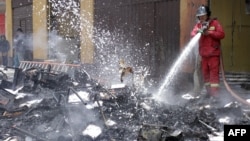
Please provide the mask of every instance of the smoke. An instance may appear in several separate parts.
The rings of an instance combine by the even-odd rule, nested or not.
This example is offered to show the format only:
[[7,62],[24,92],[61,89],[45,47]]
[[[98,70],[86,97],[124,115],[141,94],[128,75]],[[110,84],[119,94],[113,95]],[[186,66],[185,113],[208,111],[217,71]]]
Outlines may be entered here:
[[[165,102],[170,103],[168,102],[175,101],[168,96],[173,95],[174,95],[173,90],[173,81],[177,75],[180,70],[181,66],[183,65],[183,61],[185,60],[188,55],[196,45],[198,42],[200,38],[201,34],[199,32],[197,35],[192,38],[188,44],[184,49],[173,65],[170,69],[170,70],[166,76],[163,83],[161,85],[158,91],[155,95],[154,98],[155,100],[160,102]],[[163,97],[167,97],[169,99],[162,101]]]
[[[114,83],[119,83],[119,62],[122,58],[126,63],[126,65],[133,67],[136,71],[137,67],[141,67],[137,59],[142,61],[141,56],[143,48],[139,50],[134,50],[134,39],[128,38],[127,33],[117,28],[112,29],[114,30],[105,29],[106,24],[98,23],[98,25],[93,26],[93,22],[91,18],[93,15],[85,10],[81,10],[80,7],[79,2],[73,1],[74,0],[64,1],[50,0],[49,2],[52,8],[51,12],[51,16],[58,20],[52,21],[51,26],[51,32],[49,36],[50,42],[50,46],[49,55],[51,59],[56,58],[62,58],[69,57],[69,53],[72,59],[66,59],[71,61],[79,57],[80,51],[85,49],[79,46],[85,47],[90,40],[94,46],[95,49],[94,60],[96,68],[95,73],[90,75],[100,78],[108,83],[106,83],[109,86]],[[74,35],[79,35],[79,37],[86,37],[79,39],[70,38]],[[145,42],[145,48],[149,46],[149,44]],[[60,37],[61,34],[66,35],[66,37]]]
[[[34,42],[33,46],[37,48],[33,48],[36,50],[36,49],[41,50],[42,50],[46,49],[47,45],[47,44],[48,43],[41,39],[46,39],[47,35],[47,32],[44,30],[41,29],[39,30],[33,34],[33,44]],[[32,43],[28,41],[28,45],[29,44],[31,45]],[[29,36],[28,34],[27,36]]]
[[[90,93],[89,93],[85,91],[78,91],[78,95],[80,96],[82,100],[86,102],[85,104],[82,104],[80,99],[74,94],[71,94],[68,101],[72,106],[67,107],[68,118],[68,122],[73,130],[82,131],[82,134],[87,136],[87,135],[92,137],[93,139],[99,135],[102,131],[104,127],[104,121],[102,120],[100,120],[99,114],[95,114],[98,113],[100,112],[93,107],[98,107],[98,105],[92,101],[91,101],[90,97],[91,97]],[[98,102],[102,103],[101,101]]]

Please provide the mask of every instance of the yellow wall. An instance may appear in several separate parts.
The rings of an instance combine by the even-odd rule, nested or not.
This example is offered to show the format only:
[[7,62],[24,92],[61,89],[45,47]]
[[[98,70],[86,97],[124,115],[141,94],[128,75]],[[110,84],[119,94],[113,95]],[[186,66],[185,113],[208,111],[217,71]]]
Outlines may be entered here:
[[[34,55],[34,59],[37,59],[42,60],[47,59],[48,51],[47,26],[46,21],[47,23],[47,12],[46,8],[47,4],[47,0],[33,0],[33,33],[34,31],[33,37]],[[82,30],[80,34],[81,36],[81,59],[82,63],[93,63],[94,53],[94,48],[92,40],[92,32],[91,28],[93,27],[93,23],[94,17],[93,19],[94,13],[93,15],[94,7],[94,0],[90,0],[86,1],[85,0],[81,0],[81,13],[82,17],[80,18],[84,19],[81,25],[82,26],[81,28]],[[88,20],[87,24],[84,22]]]
[[[222,46],[224,65],[226,71],[231,71],[250,72],[250,62],[248,58],[248,55],[250,51],[250,39],[249,41],[250,33],[250,15],[247,15],[245,11],[245,0],[210,0],[212,15],[212,17],[217,17],[223,26],[226,33],[226,37],[222,41]],[[47,35],[47,12],[46,8],[47,4],[47,0],[33,0],[33,37],[34,55],[34,59],[47,59],[48,50]],[[83,21],[81,27],[82,27],[81,36],[81,59],[82,63],[93,63],[94,59],[94,46],[92,40],[92,34],[94,32],[90,29],[93,27],[94,17],[94,0],[81,0],[81,13]],[[202,2],[198,0],[181,0],[180,24],[181,32],[180,42],[181,48],[185,46],[189,40],[189,35],[193,22],[194,18],[193,17],[196,10],[197,4]],[[12,17],[11,0],[6,0],[6,36],[9,41],[12,41]],[[236,25],[232,26],[233,20]],[[202,1],[206,3],[206,0]],[[10,42],[10,43],[12,47],[12,42]],[[10,56],[12,53],[10,51]],[[87,23],[84,21],[88,21]]]
[[94,0],[81,0],[81,18],[85,20],[82,20],[82,24],[81,41],[81,62],[84,63],[93,63],[94,59],[94,48],[92,40],[93,29],[94,15]]
[[6,6],[5,21],[5,30],[6,28],[5,33],[6,37],[10,44],[11,48],[9,52],[9,56],[12,56],[12,36],[13,38],[12,31],[12,27],[13,29],[12,24],[12,11],[11,0],[6,0]]
[[[245,9],[246,9],[245,4],[245,0],[210,0],[210,6],[212,13],[212,17],[217,17],[224,29],[226,34],[225,38],[222,41],[222,45],[223,59],[225,71],[236,72],[250,72],[250,63],[249,59],[247,59],[250,52],[250,15],[247,15]],[[194,23],[195,18],[193,17],[197,9],[200,4],[206,4],[207,0],[181,0],[180,11],[180,26],[181,30],[180,41],[181,48],[187,44],[190,39],[189,38],[190,31]],[[185,69],[188,71],[193,68],[187,67]],[[234,26],[232,26],[233,20],[234,22]],[[188,66],[192,66],[187,62]]]
[[[250,49],[250,15],[247,15],[245,9],[246,9],[245,4],[245,0],[211,0],[211,6],[212,16],[218,18],[224,28],[226,35],[222,42],[223,59],[225,71],[236,72],[250,72],[250,62],[248,58],[249,57]],[[232,26],[233,24],[234,22],[234,26]]]
[[[47,12],[46,8],[47,4],[47,0],[34,0],[33,3],[33,28],[34,36],[33,34],[34,55],[34,59],[39,59],[44,60],[42,59],[47,59],[48,51],[48,46],[47,33],[48,35],[47,28],[47,23],[46,25],[47,19]],[[94,48],[92,40],[92,32],[91,28],[93,28],[93,23],[94,17],[93,19],[94,13],[93,15],[94,4],[94,0],[90,0],[86,1],[85,0],[81,0],[81,15],[83,20],[82,21],[81,28],[82,30],[80,34],[81,36],[81,59],[82,63],[93,63],[94,53]],[[85,21],[87,21],[87,25],[86,23]]]
[[39,59],[47,59],[48,50],[47,29],[47,6],[47,0],[33,0],[33,51],[34,60]]

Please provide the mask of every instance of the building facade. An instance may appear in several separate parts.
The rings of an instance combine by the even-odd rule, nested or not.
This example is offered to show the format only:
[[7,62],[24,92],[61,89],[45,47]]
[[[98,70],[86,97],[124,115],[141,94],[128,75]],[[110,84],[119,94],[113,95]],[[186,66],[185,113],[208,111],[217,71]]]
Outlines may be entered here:
[[[181,51],[190,40],[190,32],[196,21],[195,13],[197,9],[201,4],[210,5],[212,12],[212,16],[218,17],[225,29],[226,35],[222,42],[223,57],[226,71],[250,72],[250,63],[246,57],[250,49],[248,40],[249,34],[250,21],[247,0],[222,0],[218,1],[214,0],[118,0],[64,0],[60,1],[54,0],[8,0],[6,3],[6,17],[5,21],[7,38],[12,42],[15,31],[18,27],[23,28],[28,37],[29,42],[29,47],[32,52],[32,60],[40,61],[57,59],[62,62],[70,63],[79,62],[83,64],[102,64],[104,65],[117,63],[119,59],[124,59],[136,66],[138,65],[149,66],[158,78],[160,74],[165,75],[169,68],[176,59]],[[192,63],[188,64],[184,71],[190,72],[192,69]]]

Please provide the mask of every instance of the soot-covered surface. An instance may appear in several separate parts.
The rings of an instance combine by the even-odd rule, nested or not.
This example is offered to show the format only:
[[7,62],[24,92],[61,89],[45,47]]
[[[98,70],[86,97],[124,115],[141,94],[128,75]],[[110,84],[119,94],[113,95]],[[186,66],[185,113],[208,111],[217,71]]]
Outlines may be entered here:
[[[31,81],[39,80],[34,77],[24,81],[24,87],[14,91],[10,89],[1,88],[0,93],[1,97],[0,140],[8,141],[12,140],[23,141],[33,140],[42,141],[93,141],[108,141],[112,140],[121,141],[131,141],[135,140],[142,141],[173,140],[180,141],[208,141],[223,140],[223,124],[250,124],[249,107],[236,101],[231,97],[226,98],[227,93],[225,92],[216,100],[210,98],[203,94],[198,97],[193,97],[189,94],[184,95],[178,94],[170,96],[175,97],[173,102],[169,99],[163,100],[165,103],[159,102],[153,98],[154,93],[123,85],[119,85],[120,87],[109,89],[105,88],[94,80],[85,77],[81,77],[82,80],[69,78],[61,74],[49,80],[45,77],[36,82],[36,88],[31,85]],[[59,81],[62,77],[66,83],[62,83]]]

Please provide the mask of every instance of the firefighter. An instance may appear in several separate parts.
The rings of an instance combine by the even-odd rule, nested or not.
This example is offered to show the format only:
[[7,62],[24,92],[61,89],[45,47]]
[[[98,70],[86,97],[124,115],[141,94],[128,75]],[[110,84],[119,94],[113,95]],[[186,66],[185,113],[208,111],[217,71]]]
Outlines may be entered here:
[[201,57],[201,67],[204,84],[208,94],[211,96],[218,96],[219,86],[219,78],[220,58],[221,52],[220,48],[221,44],[220,41],[224,38],[225,34],[223,28],[220,23],[216,18],[210,18],[211,14],[211,12],[208,6],[201,5],[197,10],[196,17],[197,15],[198,21],[191,32],[191,36],[193,37],[198,33],[202,34],[199,40],[199,53]]

